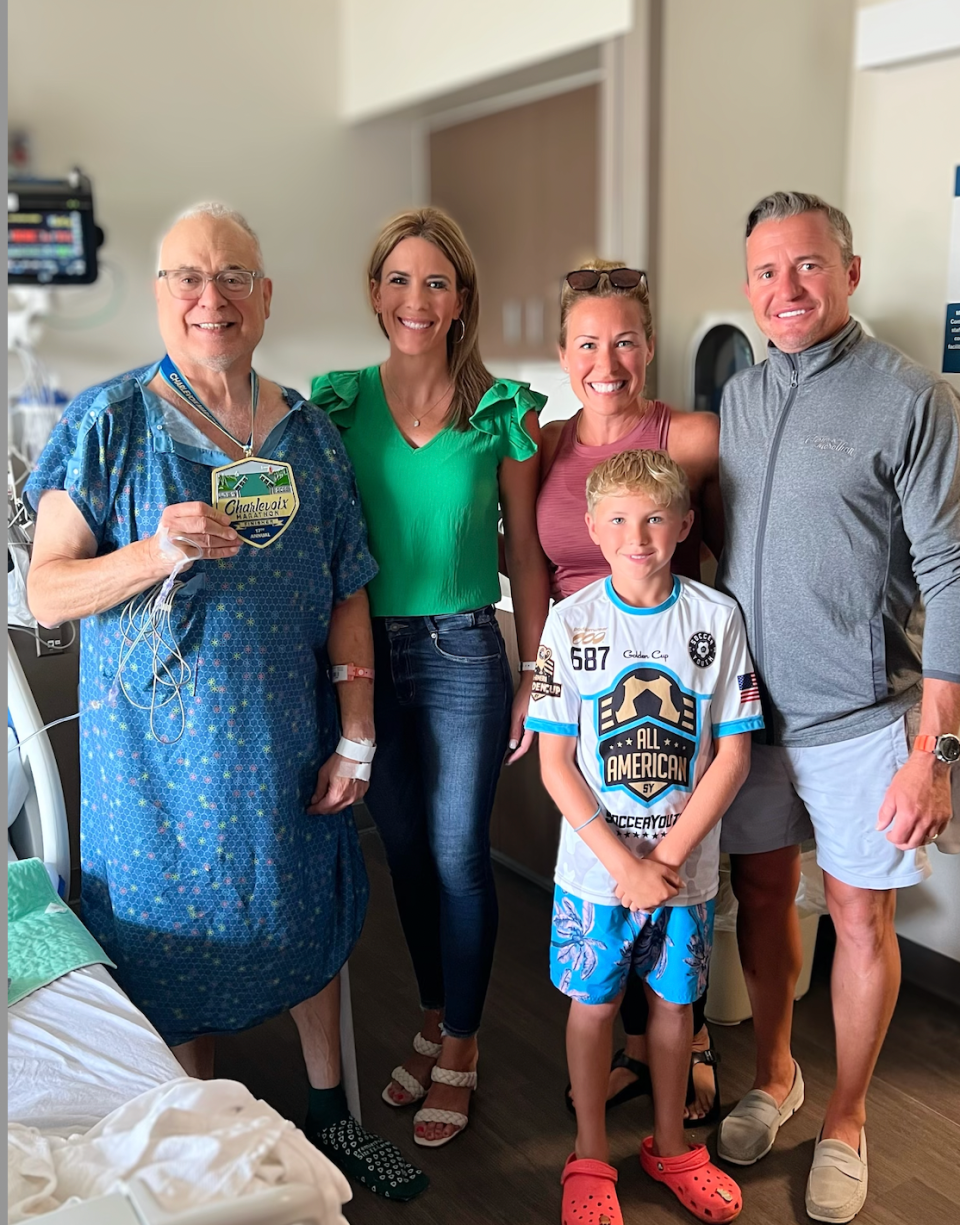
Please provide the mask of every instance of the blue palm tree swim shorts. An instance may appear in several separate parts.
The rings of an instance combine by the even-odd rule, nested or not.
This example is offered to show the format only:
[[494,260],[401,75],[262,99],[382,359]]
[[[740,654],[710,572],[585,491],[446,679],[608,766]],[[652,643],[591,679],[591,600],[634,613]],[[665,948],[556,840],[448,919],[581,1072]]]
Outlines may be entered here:
[[624,988],[631,970],[644,979],[658,996],[673,1004],[691,1004],[706,990],[713,939],[715,899],[696,905],[659,908],[650,913],[597,904],[578,898],[557,886],[555,890],[550,958],[552,983],[565,995],[582,1003],[597,1004],[614,1001]]

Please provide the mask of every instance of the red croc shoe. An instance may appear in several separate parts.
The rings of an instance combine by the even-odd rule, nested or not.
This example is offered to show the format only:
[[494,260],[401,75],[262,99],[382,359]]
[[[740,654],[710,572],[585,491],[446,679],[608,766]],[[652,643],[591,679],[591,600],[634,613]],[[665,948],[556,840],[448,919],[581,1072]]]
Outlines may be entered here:
[[710,1162],[708,1151],[703,1144],[692,1145],[687,1154],[670,1157],[659,1157],[653,1153],[652,1137],[647,1137],[642,1142],[639,1154],[642,1169],[654,1179],[665,1184],[685,1208],[701,1221],[712,1223],[733,1221],[742,1210],[742,1196],[739,1186],[726,1174]]
[[623,1225],[623,1218],[616,1193],[617,1171],[605,1162],[593,1159],[577,1159],[575,1154],[571,1154],[565,1164],[561,1178],[563,1190],[562,1207],[562,1225]]

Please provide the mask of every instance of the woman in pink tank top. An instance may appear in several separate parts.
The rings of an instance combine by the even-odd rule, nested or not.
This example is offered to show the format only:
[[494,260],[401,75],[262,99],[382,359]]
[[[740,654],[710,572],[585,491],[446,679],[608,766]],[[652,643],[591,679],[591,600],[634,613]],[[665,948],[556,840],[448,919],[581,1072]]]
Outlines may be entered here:
[[[587,532],[585,483],[590,470],[607,458],[628,449],[666,450],[687,474],[695,517],[693,528],[673,557],[673,572],[699,581],[701,539],[718,557],[723,543],[723,516],[719,485],[719,420],[714,414],[678,412],[643,395],[647,366],[655,353],[652,317],[645,273],[633,274],[639,282],[628,288],[617,288],[606,274],[623,268],[614,261],[593,260],[581,267],[601,272],[593,289],[575,290],[565,281],[561,299],[560,359],[582,407],[570,420],[544,425],[541,437],[541,488],[537,504],[537,523],[541,544],[553,568],[553,596],[562,599],[610,573],[607,563]],[[627,1046],[613,1058],[607,1107],[651,1091],[645,1040],[647,1005],[640,978],[631,974],[621,1010]],[[719,1117],[719,1087],[701,998],[694,1005],[694,1035],[686,1126],[702,1126]]]
[[[723,515],[718,476],[719,420],[714,414],[679,412],[643,396],[646,368],[655,351],[652,319],[645,276],[635,288],[618,290],[602,275],[594,290],[576,292],[565,283],[561,301],[560,358],[583,408],[568,421],[548,423],[542,430],[541,488],[536,509],[540,542],[553,568],[553,594],[557,599],[568,596],[609,572],[598,546],[590,540],[584,520],[586,509],[585,484],[587,475],[597,464],[614,454],[631,449],[663,449],[685,470],[690,484],[695,520],[691,533],[678,547],[673,564],[674,572],[699,581],[701,538],[717,557],[723,542]],[[583,267],[601,270],[619,268],[615,262],[596,260]]]

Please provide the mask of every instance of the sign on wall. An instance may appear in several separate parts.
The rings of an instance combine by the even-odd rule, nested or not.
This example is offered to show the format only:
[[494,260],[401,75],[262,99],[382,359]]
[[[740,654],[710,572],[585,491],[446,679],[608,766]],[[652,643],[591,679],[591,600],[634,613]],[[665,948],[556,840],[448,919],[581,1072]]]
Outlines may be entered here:
[[946,373],[960,374],[960,165],[956,170],[952,219],[952,226],[948,267],[946,319],[942,371]]

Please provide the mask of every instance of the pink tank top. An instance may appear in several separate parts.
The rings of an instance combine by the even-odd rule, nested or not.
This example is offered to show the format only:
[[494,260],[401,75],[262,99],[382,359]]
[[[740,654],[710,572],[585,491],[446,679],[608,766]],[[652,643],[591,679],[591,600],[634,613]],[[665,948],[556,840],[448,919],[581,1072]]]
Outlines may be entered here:
[[[609,573],[609,568],[598,546],[591,540],[585,524],[586,502],[585,488],[587,476],[598,463],[622,451],[638,449],[667,450],[671,411],[664,402],[654,401],[651,409],[628,434],[610,444],[589,447],[577,441],[578,412],[564,424],[551,466],[540,490],[537,503],[537,523],[541,545],[555,569],[552,584],[554,598],[565,598]],[[697,513],[691,534],[677,547],[672,566],[673,572],[699,581],[700,523]]]

